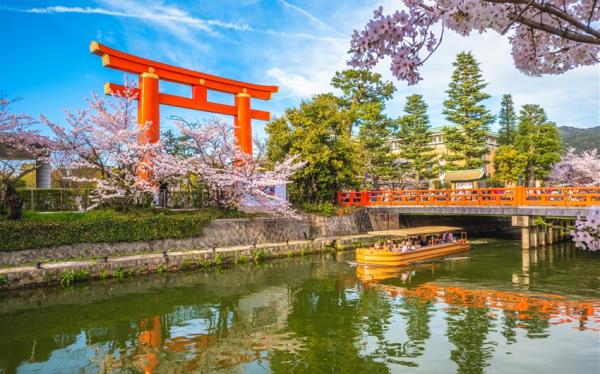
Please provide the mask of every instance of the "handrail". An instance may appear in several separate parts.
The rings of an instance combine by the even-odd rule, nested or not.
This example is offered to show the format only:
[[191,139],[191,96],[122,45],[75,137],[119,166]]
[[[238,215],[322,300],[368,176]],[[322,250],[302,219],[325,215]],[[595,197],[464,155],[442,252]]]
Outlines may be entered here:
[[446,189],[432,190],[390,190],[338,192],[337,199],[338,203],[343,206],[408,206],[412,205],[441,206],[562,206],[566,207],[575,206],[589,206],[600,205],[600,187],[543,187],[539,188],[521,187],[511,188]]

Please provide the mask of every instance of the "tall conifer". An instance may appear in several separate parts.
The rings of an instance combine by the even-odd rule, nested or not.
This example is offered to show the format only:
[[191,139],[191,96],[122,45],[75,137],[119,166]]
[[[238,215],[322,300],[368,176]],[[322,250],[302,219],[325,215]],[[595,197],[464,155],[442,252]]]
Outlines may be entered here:
[[478,63],[470,52],[462,52],[457,55],[456,61],[453,63],[454,69],[447,93],[449,98],[444,101],[444,109],[443,113],[448,121],[455,126],[444,127],[444,137],[448,147],[449,153],[445,158],[447,162],[445,168],[449,170],[464,168],[468,169],[484,167],[485,163],[484,156],[489,152],[486,142],[486,137],[494,118],[481,102],[491,96],[482,91],[488,84],[483,80]]
[[499,115],[499,122],[498,145],[511,145],[514,143],[516,134],[516,114],[514,108],[512,97],[510,94],[505,94],[502,98],[501,107]]
[[433,166],[433,162],[435,155],[433,147],[428,144],[431,142],[431,135],[429,119],[427,112],[428,107],[421,95],[414,95],[408,96],[404,109],[405,114],[399,120],[400,128],[398,133],[399,151],[400,158],[407,162],[405,164],[410,176],[415,180],[417,186],[419,186],[421,180],[432,177],[434,173]]

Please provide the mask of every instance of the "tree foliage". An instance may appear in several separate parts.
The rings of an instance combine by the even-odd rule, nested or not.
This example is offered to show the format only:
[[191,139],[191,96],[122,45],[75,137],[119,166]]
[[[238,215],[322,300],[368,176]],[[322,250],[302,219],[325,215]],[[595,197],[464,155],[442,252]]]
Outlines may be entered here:
[[494,179],[503,182],[504,184],[509,183],[516,184],[520,175],[525,175],[527,164],[527,159],[526,155],[520,152],[512,145],[501,145],[496,151],[494,157],[494,168],[495,170]]
[[[33,126],[35,122],[31,116],[24,114],[16,114],[11,112],[10,105],[15,101],[0,97],[0,209],[5,203],[8,207],[8,218],[13,219],[21,219],[23,202],[16,189],[19,182],[36,170],[43,162],[47,162],[49,154],[55,144],[46,137],[41,135]],[[38,160],[32,163],[31,160]]]
[[358,139],[360,154],[360,163],[361,167],[360,174],[365,176],[364,184],[370,184],[370,188],[378,189],[379,180],[384,177],[388,177],[394,172],[393,158],[390,153],[390,149],[387,141],[396,128],[396,123],[388,118],[384,113],[385,102],[391,98],[396,89],[390,81],[383,81],[381,75],[364,69],[362,70],[346,70],[336,73],[331,82],[332,86],[340,90],[342,94],[339,98],[342,108],[346,113],[346,117],[350,123],[349,132],[353,135],[353,129],[358,129]]
[[445,158],[448,163],[444,166],[450,170],[461,168],[471,169],[484,167],[485,163],[484,156],[489,152],[486,142],[487,133],[494,118],[481,102],[491,96],[482,91],[487,86],[482,77],[478,63],[470,52],[462,52],[457,55],[456,60],[453,64],[454,68],[448,90],[448,99],[444,101],[444,109],[443,113],[448,121],[455,126],[444,128],[444,138],[451,153]]
[[349,115],[340,102],[333,94],[321,94],[301,103],[299,107],[287,109],[284,116],[273,120],[267,124],[266,131],[269,136],[267,144],[267,154],[270,160],[278,162],[288,155],[297,156],[307,164],[292,177],[293,184],[289,186],[290,197],[293,201],[301,203],[315,203],[331,201],[335,201],[336,191],[343,187],[356,187],[356,177],[359,171],[358,157],[358,147],[349,134],[347,126]]
[[516,135],[517,120],[512,98],[513,97],[509,94],[502,96],[501,107],[499,115],[499,120],[498,145],[511,145],[514,143]]
[[536,180],[543,180],[549,175],[552,165],[560,160],[562,149],[561,139],[557,128],[554,122],[549,121],[543,108],[535,104],[526,104],[521,109],[519,115],[519,120],[518,131],[515,143],[517,150],[526,156],[527,161],[526,172],[528,185],[533,186]]
[[403,166],[408,172],[410,177],[415,180],[415,184],[419,187],[421,180],[433,177],[435,173],[434,166],[435,153],[433,147],[429,144],[431,141],[431,135],[429,119],[427,112],[428,107],[421,95],[414,95],[408,96],[403,110],[405,114],[399,119],[400,128],[398,132],[397,137],[399,144],[399,156],[404,162]]

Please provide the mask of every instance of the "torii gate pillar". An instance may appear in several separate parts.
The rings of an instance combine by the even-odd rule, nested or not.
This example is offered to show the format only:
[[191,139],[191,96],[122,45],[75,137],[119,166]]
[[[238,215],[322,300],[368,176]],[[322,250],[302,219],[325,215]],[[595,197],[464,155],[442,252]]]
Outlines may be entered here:
[[138,115],[138,124],[143,127],[146,123],[150,123],[150,127],[146,128],[145,139],[139,139],[144,142],[153,143],[159,142],[160,136],[160,113],[159,90],[159,76],[153,72],[145,72],[140,75],[139,80]]

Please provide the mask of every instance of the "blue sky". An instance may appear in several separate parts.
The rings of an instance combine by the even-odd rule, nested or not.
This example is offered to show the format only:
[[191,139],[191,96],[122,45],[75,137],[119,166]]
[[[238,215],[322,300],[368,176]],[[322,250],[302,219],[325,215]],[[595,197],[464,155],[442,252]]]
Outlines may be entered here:
[[[13,108],[36,116],[43,114],[56,121],[63,120],[63,110],[85,107],[85,99],[93,92],[102,92],[104,81],[123,82],[124,73],[102,67],[99,57],[89,54],[88,43],[95,40],[117,49],[155,60],[239,80],[280,86],[280,91],[268,102],[255,100],[255,107],[279,116],[287,108],[314,94],[330,91],[329,82],[335,71],[344,69],[351,31],[362,26],[371,18],[373,9],[380,5],[389,11],[400,1],[363,1],[237,0],[147,1],[143,0],[49,1],[0,0],[0,91],[9,97],[23,97]],[[395,82],[398,90],[387,110],[390,116],[399,115],[406,96],[415,93],[423,94],[430,107],[429,113],[434,127],[446,124],[441,112],[454,57],[460,51],[471,50],[480,62],[492,98],[486,101],[486,106],[497,114],[502,93],[511,93],[517,105],[536,103],[544,106],[550,119],[561,125],[588,127],[600,125],[599,66],[580,68],[558,76],[528,77],[514,68],[507,39],[493,33],[462,38],[450,33],[444,36],[444,43],[422,71],[425,79],[417,86],[408,87],[404,82]],[[180,115],[190,120],[209,118],[211,114],[164,107],[160,108],[162,129],[172,126],[167,116]],[[162,92],[189,95],[186,87],[161,83]],[[254,121],[255,135],[264,136],[264,122]],[[387,64],[381,64],[376,70],[392,81]],[[231,102],[231,97],[216,94],[208,97],[216,101]]]

